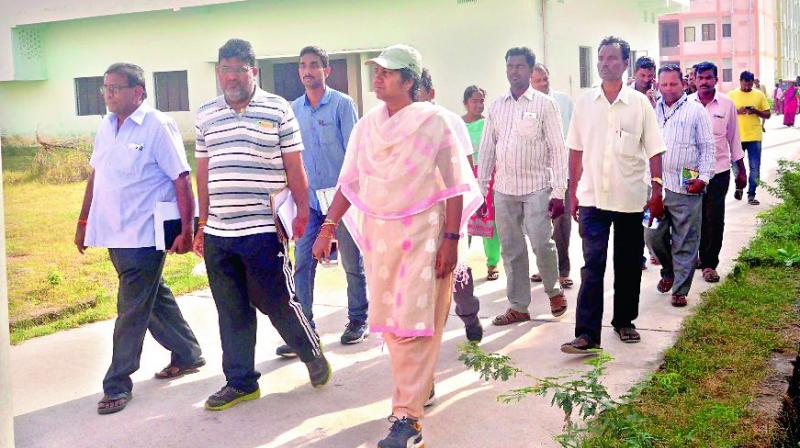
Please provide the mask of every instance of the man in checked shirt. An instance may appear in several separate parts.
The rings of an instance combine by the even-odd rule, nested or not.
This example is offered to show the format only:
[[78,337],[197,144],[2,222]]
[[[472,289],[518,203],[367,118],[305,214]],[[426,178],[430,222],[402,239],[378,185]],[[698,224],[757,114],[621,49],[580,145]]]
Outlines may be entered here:
[[662,99],[657,102],[656,114],[667,149],[663,159],[663,173],[665,194],[664,201],[665,217],[654,230],[645,233],[662,265],[661,278],[657,286],[659,292],[665,293],[672,289],[672,305],[678,307],[686,306],[688,293],[692,283],[695,265],[695,257],[699,250],[702,215],[702,194],[714,174],[716,148],[710,120],[703,106],[697,102],[689,100],[683,89],[681,72],[678,66],[670,64],[659,69],[659,83]]
[[560,112],[554,99],[530,87],[530,81],[535,61],[534,53],[527,47],[517,47],[507,51],[505,58],[510,89],[491,104],[486,117],[479,153],[478,185],[485,197],[493,171],[495,174],[494,193],[497,229],[500,237],[504,265],[507,275],[507,294],[510,304],[508,311],[494,318],[493,325],[505,325],[530,320],[529,307],[531,300],[529,277],[529,264],[525,234],[530,239],[552,315],[556,317],[563,315],[567,308],[566,300],[558,284],[558,259],[554,241],[552,220],[564,213],[563,200],[567,185],[567,153],[563,138]]

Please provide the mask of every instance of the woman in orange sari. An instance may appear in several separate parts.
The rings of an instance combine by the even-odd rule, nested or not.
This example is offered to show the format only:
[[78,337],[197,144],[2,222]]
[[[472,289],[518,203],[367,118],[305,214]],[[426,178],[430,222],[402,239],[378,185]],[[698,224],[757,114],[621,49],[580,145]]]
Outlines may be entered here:
[[380,56],[369,61],[376,71],[373,86],[376,95],[383,103],[365,115],[353,129],[339,180],[337,192],[313,249],[314,257],[323,260],[329,257],[332,237],[342,218],[363,253],[370,301],[369,325],[372,332],[382,333],[389,350],[394,387],[390,433],[377,445],[382,448],[419,447],[423,444],[419,420],[423,414],[423,406],[433,387],[434,373],[450,303],[452,288],[452,273],[457,261],[457,244],[467,220],[483,202],[465,154],[468,150],[455,136],[444,109],[426,102],[414,102],[421,73],[421,57],[414,48],[396,44],[385,49]]

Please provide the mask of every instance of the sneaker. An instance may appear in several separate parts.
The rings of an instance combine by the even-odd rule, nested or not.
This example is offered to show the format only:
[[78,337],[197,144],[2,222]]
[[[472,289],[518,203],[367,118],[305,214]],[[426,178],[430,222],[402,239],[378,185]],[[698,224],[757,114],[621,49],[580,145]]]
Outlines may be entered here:
[[308,370],[311,383],[314,388],[320,388],[326,385],[330,380],[332,376],[332,370],[330,365],[324,356],[325,355],[322,355],[305,364]]
[[421,432],[421,427],[417,420],[411,419],[404,417],[400,419],[394,416],[390,416],[389,420],[392,424],[388,436],[378,443],[378,448],[423,448],[424,444]]
[[467,340],[469,341],[478,343],[481,342],[483,335],[483,327],[479,321],[472,325],[465,327],[465,331]]
[[297,353],[287,344],[279,346],[276,350],[276,354],[281,357],[288,359],[294,358],[298,357]]
[[362,321],[350,320],[346,326],[345,330],[340,339],[341,343],[345,345],[357,344],[363,341],[368,337],[369,333],[368,327],[366,323]]
[[422,407],[427,408],[432,407],[436,402],[435,390],[435,386],[432,386],[432,388],[430,394],[428,398]]
[[205,408],[214,411],[220,411],[225,410],[243,401],[254,400],[260,398],[260,389],[258,388],[251,392],[246,392],[227,385],[206,399]]

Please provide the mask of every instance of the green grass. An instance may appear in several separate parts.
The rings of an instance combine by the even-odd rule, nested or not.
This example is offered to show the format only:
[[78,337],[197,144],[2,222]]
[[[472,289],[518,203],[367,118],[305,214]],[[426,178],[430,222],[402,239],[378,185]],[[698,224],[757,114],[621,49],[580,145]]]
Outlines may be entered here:
[[[89,301],[96,301],[96,306],[63,316],[41,325],[17,325],[12,330],[12,342],[18,343],[29,338],[115,316],[117,277],[104,249],[90,249],[83,255],[79,254],[73,243],[75,227],[85,187],[85,182],[54,185],[39,182],[29,176],[28,169],[36,148],[10,147],[2,148],[4,183],[7,263],[9,298],[9,314],[12,321],[40,314],[44,310],[55,312]],[[163,275],[175,294],[180,294],[207,286],[207,278],[192,275],[191,270],[200,261],[193,254],[168,256]],[[186,150],[191,154],[194,148],[190,146]]]
[[640,434],[651,434],[656,441],[642,446],[675,447],[715,447],[770,446],[779,434],[776,422],[767,419],[752,406],[770,369],[769,362],[774,352],[794,353],[800,320],[797,307],[800,282],[799,257],[792,264],[784,253],[797,254],[800,234],[800,216],[797,211],[800,200],[800,165],[784,165],[776,191],[785,202],[761,216],[762,224],[756,237],[742,252],[734,273],[719,286],[706,293],[695,314],[686,320],[676,344],[666,352],[662,367],[642,384],[630,402],[591,424],[594,436],[581,442],[581,446],[638,446],[627,442]]

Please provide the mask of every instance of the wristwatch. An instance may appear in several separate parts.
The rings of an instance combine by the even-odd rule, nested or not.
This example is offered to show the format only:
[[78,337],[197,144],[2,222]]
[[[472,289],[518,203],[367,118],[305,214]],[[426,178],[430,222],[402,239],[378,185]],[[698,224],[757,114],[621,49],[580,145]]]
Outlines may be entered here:
[[461,235],[458,233],[454,233],[446,232],[444,235],[444,239],[454,240],[457,241],[460,239]]
[[662,186],[663,186],[663,179],[659,177],[652,177],[650,181],[658,184]]

